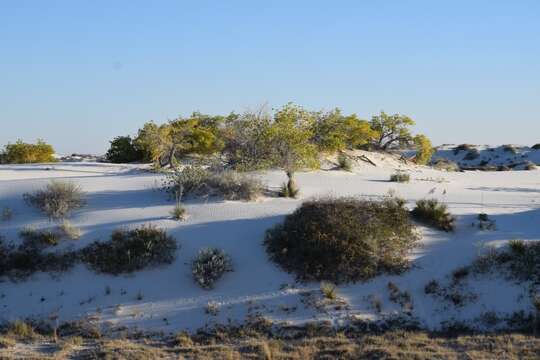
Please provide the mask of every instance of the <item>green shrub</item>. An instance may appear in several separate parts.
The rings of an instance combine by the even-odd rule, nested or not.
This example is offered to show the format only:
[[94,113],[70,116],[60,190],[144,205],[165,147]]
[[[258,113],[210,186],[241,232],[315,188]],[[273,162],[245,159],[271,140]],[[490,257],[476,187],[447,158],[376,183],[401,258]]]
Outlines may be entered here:
[[532,149],[536,150],[540,150],[540,143],[534,145],[533,144]]
[[91,268],[98,272],[114,274],[128,273],[163,264],[169,264],[173,262],[176,255],[177,245],[175,239],[167,235],[165,231],[150,225],[130,230],[123,229],[114,231],[109,242],[95,242],[82,250],[81,256],[84,262],[88,264]]
[[338,159],[338,165],[339,169],[350,172],[352,169],[352,162],[350,158],[344,154],[342,153],[341,152],[338,156],[337,161]]
[[192,272],[194,280],[204,289],[212,289],[216,281],[220,279],[225,273],[233,271],[232,261],[230,257],[222,250],[214,248],[206,248],[200,250],[197,256],[192,263]]
[[390,177],[390,181],[392,182],[396,182],[405,183],[410,182],[410,175],[406,173],[400,172],[399,172],[392,174]]
[[446,205],[440,203],[435,199],[424,199],[417,201],[416,206],[411,213],[414,219],[443,231],[448,231],[446,232],[454,231],[455,227],[455,218],[449,213]]
[[286,217],[284,222],[267,231],[264,243],[270,258],[287,271],[295,273],[300,280],[332,281],[336,283],[366,280],[382,272],[396,272],[404,270],[408,264],[407,255],[417,242],[418,235],[409,219],[407,211],[403,206],[403,202],[396,199],[389,199],[382,202],[359,200],[351,198],[327,198],[305,202],[294,212]]
[[144,153],[137,148],[132,140],[130,136],[119,136],[110,141],[110,147],[105,156],[107,160],[113,163],[128,163],[143,160]]
[[84,194],[79,186],[72,182],[54,180],[47,184],[45,189],[36,191],[35,193],[25,193],[23,197],[27,203],[37,208],[47,215],[51,219],[62,219],[70,214],[74,210],[78,209],[84,206],[86,202],[84,196]]
[[53,147],[42,140],[39,140],[34,144],[25,143],[19,140],[14,144],[8,144],[5,148],[4,152],[2,155],[2,162],[7,163],[32,163],[55,162],[54,151]]

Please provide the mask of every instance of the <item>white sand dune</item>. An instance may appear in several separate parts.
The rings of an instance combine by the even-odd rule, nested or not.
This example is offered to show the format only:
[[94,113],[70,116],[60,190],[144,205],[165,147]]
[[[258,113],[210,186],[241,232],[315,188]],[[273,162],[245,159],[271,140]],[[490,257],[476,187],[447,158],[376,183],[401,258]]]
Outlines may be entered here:
[[[446,173],[423,167],[406,167],[397,161],[380,158],[377,167],[362,163],[352,173],[328,170],[297,174],[302,196],[298,200],[267,198],[251,203],[214,200],[186,202],[189,219],[183,222],[170,221],[169,212],[173,205],[159,188],[163,175],[152,174],[135,165],[115,165],[95,163],[62,163],[46,165],[0,165],[0,207],[8,206],[15,212],[12,221],[0,223],[0,234],[9,240],[18,242],[17,231],[26,225],[47,226],[49,221],[22,201],[22,194],[39,188],[52,178],[67,178],[80,184],[87,193],[88,206],[72,215],[71,222],[82,229],[82,239],[61,245],[79,248],[97,239],[107,240],[114,228],[150,223],[166,228],[181,246],[174,264],[123,276],[98,275],[81,265],[57,277],[41,273],[17,284],[6,280],[0,284],[0,319],[10,320],[31,316],[44,317],[57,312],[62,321],[93,315],[105,324],[136,326],[149,330],[195,329],[214,322],[242,321],[248,313],[259,312],[271,319],[299,323],[316,319],[326,319],[338,323],[352,317],[377,318],[367,298],[372,294],[382,299],[384,315],[399,311],[398,306],[388,300],[387,282],[392,281],[412,294],[414,313],[427,327],[437,328],[443,320],[474,318],[486,311],[508,312],[531,307],[526,288],[500,279],[474,279],[467,284],[479,295],[477,301],[462,308],[448,307],[424,293],[424,287],[430,279],[445,280],[452,270],[471,262],[482,246],[502,243],[517,238],[529,241],[540,239],[540,171]],[[266,229],[279,222],[305,199],[323,195],[373,197],[385,196],[391,189],[412,204],[420,198],[434,197],[445,202],[458,218],[458,229],[453,235],[424,228],[422,244],[413,254],[415,267],[401,276],[380,276],[369,282],[340,286],[338,291],[350,304],[350,309],[319,312],[301,303],[303,290],[318,289],[318,283],[296,284],[293,276],[282,271],[267,259],[262,243]],[[199,249],[207,246],[215,246],[223,249],[232,256],[235,271],[224,276],[212,291],[202,290],[192,281],[189,263]],[[489,213],[497,221],[497,230],[482,232],[470,226],[479,212]],[[412,179],[410,184],[388,183],[389,175],[398,167],[409,169]],[[278,188],[285,178],[283,172],[271,171],[257,174],[271,188]],[[206,314],[204,310],[209,301],[220,303],[220,312],[217,317]],[[109,296],[105,291],[107,285],[113,291]]]

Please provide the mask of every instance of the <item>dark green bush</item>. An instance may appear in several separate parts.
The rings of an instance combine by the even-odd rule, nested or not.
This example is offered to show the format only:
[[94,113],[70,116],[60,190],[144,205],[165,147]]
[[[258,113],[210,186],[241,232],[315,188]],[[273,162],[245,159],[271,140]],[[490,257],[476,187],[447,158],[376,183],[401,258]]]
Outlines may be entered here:
[[23,196],[24,200],[29,204],[37,208],[47,215],[51,219],[61,219],[69,215],[69,213],[84,206],[86,202],[84,196],[84,194],[79,186],[72,182],[53,180],[43,190],[39,190],[33,193],[25,193]]
[[24,228],[19,232],[19,236],[23,239],[25,246],[34,247],[40,248],[50,246],[54,246],[58,244],[61,236],[56,232],[52,230],[38,230],[31,228]]
[[540,150],[540,143],[534,145],[533,144],[532,149],[536,150]]
[[96,271],[111,274],[129,273],[149,267],[165,264],[169,264],[173,262],[176,255],[177,245],[175,239],[167,235],[165,231],[150,225],[130,230],[115,230],[112,235],[110,241],[106,242],[95,242],[82,250],[81,255],[83,261]]
[[214,287],[214,283],[218,280],[227,272],[233,271],[232,262],[231,258],[222,250],[214,248],[206,248],[200,250],[197,256],[192,263],[192,273],[195,281],[204,289],[211,289]]
[[143,160],[144,153],[137,148],[132,140],[130,136],[119,136],[110,141],[110,147],[105,156],[107,160],[113,163],[128,163]]
[[464,151],[469,151],[473,149],[474,149],[473,145],[467,144],[461,144],[454,148],[454,153],[456,156],[459,152]]
[[407,255],[419,239],[414,226],[410,221],[407,210],[403,206],[403,201],[398,199],[390,199],[380,202],[361,200],[350,198],[327,198],[305,202],[294,212],[286,217],[284,222],[267,231],[264,243],[270,258],[287,271],[295,273],[300,280],[328,280],[336,283],[366,280],[383,272],[398,272],[404,270],[408,264]]
[[435,199],[423,199],[416,202],[416,207],[412,210],[411,214],[413,218],[425,224],[447,232],[454,231],[455,227],[455,218],[449,213],[446,205],[440,203]]

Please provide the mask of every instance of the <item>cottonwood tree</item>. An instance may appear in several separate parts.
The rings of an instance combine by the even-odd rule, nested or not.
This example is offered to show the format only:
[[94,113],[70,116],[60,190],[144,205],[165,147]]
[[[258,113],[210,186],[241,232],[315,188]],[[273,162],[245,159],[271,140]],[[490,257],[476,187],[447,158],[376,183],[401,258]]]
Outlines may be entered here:
[[415,136],[413,140],[416,148],[416,152],[415,159],[416,163],[424,165],[428,163],[431,159],[435,150],[433,149],[431,141],[424,135],[420,134]]
[[379,115],[373,116],[370,125],[372,129],[376,134],[374,144],[378,149],[387,150],[392,146],[399,145],[408,145],[412,142],[413,138],[410,131],[410,127],[416,123],[411,118],[399,114],[389,115],[383,112],[382,111]]
[[277,166],[285,171],[288,179],[284,189],[287,196],[293,197],[297,194],[298,190],[295,183],[294,176],[295,172],[303,168],[316,168],[318,165],[317,149],[315,145],[310,142],[311,136],[309,114],[300,107],[289,103],[275,113],[274,122],[269,129],[269,136],[271,143],[271,157],[273,165]]

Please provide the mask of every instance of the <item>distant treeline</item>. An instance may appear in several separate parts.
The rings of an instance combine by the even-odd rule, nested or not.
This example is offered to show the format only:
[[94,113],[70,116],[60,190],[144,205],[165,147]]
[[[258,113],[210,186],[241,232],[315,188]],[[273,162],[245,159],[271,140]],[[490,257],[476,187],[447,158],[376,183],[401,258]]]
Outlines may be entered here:
[[431,142],[425,135],[412,135],[411,128],[415,123],[411,118],[398,114],[390,115],[383,112],[372,117],[370,121],[360,119],[356,114],[345,115],[337,108],[330,111],[309,111],[302,107],[290,103],[272,112],[263,107],[257,111],[248,111],[242,114],[232,113],[225,116],[212,116],[197,112],[186,118],[178,118],[159,125],[153,122],[149,122],[139,129],[136,137],[120,136],[111,141],[111,146],[105,157],[110,161],[120,163],[141,161],[154,163],[157,167],[174,166],[185,156],[194,154],[203,155],[219,154],[229,167],[239,170],[255,170],[278,166],[288,172],[293,172],[299,168],[317,168],[320,154],[338,152],[347,149],[366,149],[385,150],[415,147],[417,150],[415,159],[417,163],[424,164],[429,161],[433,153]]

